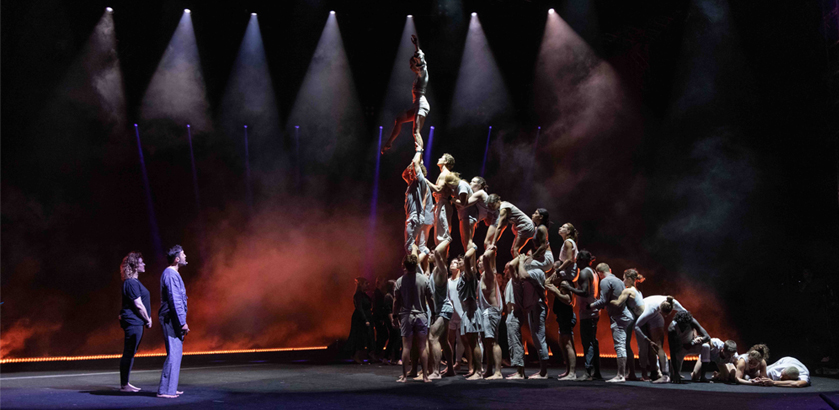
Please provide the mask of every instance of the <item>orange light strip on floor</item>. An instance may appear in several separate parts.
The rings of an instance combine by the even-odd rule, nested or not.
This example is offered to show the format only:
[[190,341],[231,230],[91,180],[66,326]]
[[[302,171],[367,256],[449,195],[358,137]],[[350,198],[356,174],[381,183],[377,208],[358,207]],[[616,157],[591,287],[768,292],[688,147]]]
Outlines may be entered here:
[[[46,362],[69,361],[97,360],[104,359],[112,359],[121,358],[122,354],[110,354],[108,355],[73,356],[53,357],[19,358],[7,359],[0,359],[0,364],[19,363]],[[184,352],[184,356],[197,355],[231,354],[246,353],[280,352],[295,351],[322,350],[326,350],[328,346],[319,346],[315,347],[285,348],[251,349],[226,350],[210,351],[204,351]],[[135,355],[135,357],[164,357],[167,353],[140,353]]]

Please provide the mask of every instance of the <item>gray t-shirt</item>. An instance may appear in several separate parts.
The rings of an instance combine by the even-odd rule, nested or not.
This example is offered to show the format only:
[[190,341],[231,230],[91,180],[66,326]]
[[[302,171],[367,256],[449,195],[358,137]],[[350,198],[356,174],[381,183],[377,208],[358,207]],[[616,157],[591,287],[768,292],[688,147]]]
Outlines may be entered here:
[[430,291],[428,279],[424,274],[418,273],[405,273],[397,280],[394,290],[394,294],[400,294],[402,303],[398,310],[399,315],[412,313],[416,314],[421,313],[426,313],[429,307],[425,298]]
[[623,282],[612,274],[608,274],[605,278],[601,280],[599,284],[600,290],[600,297],[592,304],[592,308],[601,309],[605,306],[610,318],[614,320],[621,320],[632,321],[632,316],[626,306],[620,307],[613,306],[610,301],[618,299],[625,286]]
[[406,217],[414,214],[418,215],[421,223],[423,222],[424,216],[422,205],[422,200],[425,194],[428,190],[427,184],[424,175],[420,172],[413,181],[409,184],[405,194],[405,207]]
[[499,209],[507,209],[508,213],[507,220],[513,231],[516,235],[520,232],[526,232],[532,235],[535,231],[535,228],[530,218],[514,205],[503,200]]

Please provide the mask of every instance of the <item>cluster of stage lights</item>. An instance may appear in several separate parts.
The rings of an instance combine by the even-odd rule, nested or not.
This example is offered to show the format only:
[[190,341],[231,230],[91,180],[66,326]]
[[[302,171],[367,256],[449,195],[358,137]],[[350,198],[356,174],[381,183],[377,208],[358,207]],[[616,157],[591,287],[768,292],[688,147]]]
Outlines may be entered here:
[[[112,7],[106,7],[106,11],[110,13],[114,11]],[[552,8],[548,10],[548,13],[551,14],[555,13],[555,10]],[[184,13],[190,14],[192,10],[188,9],[184,9]],[[477,12],[473,12],[472,11],[471,16],[475,17],[477,16]],[[333,10],[329,12],[331,16],[336,14],[334,10]],[[252,11],[251,16],[257,16],[257,13],[253,12]],[[413,15],[410,14],[406,16],[409,18],[413,18]]]

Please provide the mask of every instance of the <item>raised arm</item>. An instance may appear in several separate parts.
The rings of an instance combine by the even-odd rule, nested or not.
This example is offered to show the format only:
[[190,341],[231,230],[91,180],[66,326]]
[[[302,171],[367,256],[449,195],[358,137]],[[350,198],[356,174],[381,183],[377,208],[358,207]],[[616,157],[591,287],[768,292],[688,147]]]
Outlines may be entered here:
[[489,245],[495,245],[496,242],[501,232],[503,232],[503,227],[505,227],[507,223],[509,215],[509,208],[501,208],[499,211],[499,219],[498,224],[492,239]]
[[474,270],[476,266],[475,257],[476,252],[475,248],[471,248],[465,253],[464,258],[464,270],[463,274],[465,275],[466,279],[470,280],[474,278]]
[[431,254],[435,262],[435,268],[433,272],[433,279],[435,283],[435,286],[439,285],[446,285],[447,275],[447,265],[443,255],[445,255],[451,239],[446,239],[439,244],[436,248],[431,251]]

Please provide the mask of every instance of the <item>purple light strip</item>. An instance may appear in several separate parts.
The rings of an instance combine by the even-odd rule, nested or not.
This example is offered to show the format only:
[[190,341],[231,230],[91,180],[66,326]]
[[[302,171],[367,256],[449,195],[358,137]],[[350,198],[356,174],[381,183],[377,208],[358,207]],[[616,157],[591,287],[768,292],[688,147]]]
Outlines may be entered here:
[[485,170],[488,153],[490,142],[492,127],[493,126],[489,126],[484,156],[480,175],[483,177],[485,173]]
[[138,125],[134,124],[136,140],[137,143],[144,187],[146,195],[146,203],[148,212],[150,228],[152,237],[152,243],[156,261],[162,261],[163,251],[156,216],[154,210],[152,197],[149,180],[145,163],[139,132]]
[[365,276],[369,278],[373,278],[372,265],[372,260],[374,256],[374,246],[371,245],[374,243],[375,236],[376,224],[377,206],[379,186],[380,161],[381,157],[380,153],[382,144],[382,133],[383,127],[380,125],[378,135],[378,145],[375,154],[376,160],[374,180],[372,192],[371,207],[367,236],[368,236],[367,256],[365,262]]
[[431,161],[432,156],[431,155],[433,141],[435,126],[430,127],[428,143],[426,147],[425,146],[425,151],[424,162],[427,168],[430,167]]

